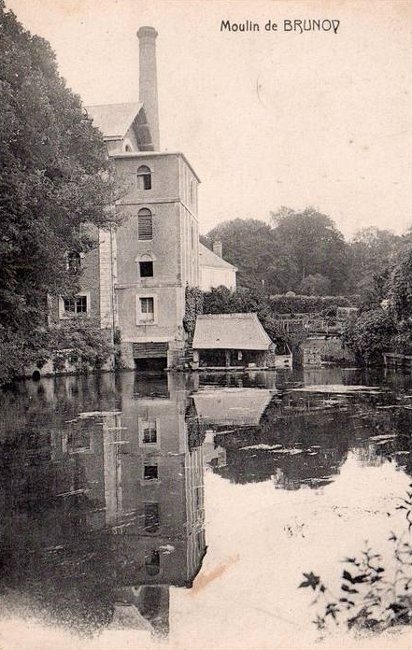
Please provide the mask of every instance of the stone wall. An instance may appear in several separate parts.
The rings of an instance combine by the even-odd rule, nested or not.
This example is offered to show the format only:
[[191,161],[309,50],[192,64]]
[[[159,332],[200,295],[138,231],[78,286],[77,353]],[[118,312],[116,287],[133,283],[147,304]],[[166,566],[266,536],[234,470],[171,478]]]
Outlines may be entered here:
[[355,359],[352,352],[342,345],[341,340],[336,337],[318,337],[314,338],[308,338],[302,342],[300,346],[302,354],[302,362],[303,366],[316,366],[326,362],[339,363],[354,363]]

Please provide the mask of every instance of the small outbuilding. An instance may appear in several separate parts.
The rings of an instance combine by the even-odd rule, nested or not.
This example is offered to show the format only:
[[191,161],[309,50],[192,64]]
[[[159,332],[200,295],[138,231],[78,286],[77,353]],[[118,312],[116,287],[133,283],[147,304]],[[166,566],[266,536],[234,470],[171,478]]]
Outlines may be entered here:
[[213,251],[210,250],[201,243],[199,245],[200,288],[204,291],[209,291],[215,287],[224,286],[231,290],[236,290],[236,279],[237,267],[224,260],[222,256],[222,245],[220,241],[213,244]]
[[197,316],[194,337],[192,342],[194,367],[223,368],[262,368],[275,367],[275,345],[267,334],[255,313],[239,313],[235,314],[211,314]]

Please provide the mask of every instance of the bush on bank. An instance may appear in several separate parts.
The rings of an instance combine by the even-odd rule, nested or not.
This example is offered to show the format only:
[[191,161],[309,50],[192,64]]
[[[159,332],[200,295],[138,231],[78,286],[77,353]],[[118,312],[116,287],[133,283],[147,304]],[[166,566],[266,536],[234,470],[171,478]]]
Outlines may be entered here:
[[50,359],[53,363],[53,367],[57,372],[63,369],[69,351],[74,351],[79,360],[78,370],[100,369],[113,353],[113,346],[106,333],[100,329],[98,324],[85,318],[79,318],[69,320],[58,326],[34,328],[29,338],[17,334],[0,326],[0,384],[7,384],[17,377],[22,376],[29,367],[35,366],[41,370]]

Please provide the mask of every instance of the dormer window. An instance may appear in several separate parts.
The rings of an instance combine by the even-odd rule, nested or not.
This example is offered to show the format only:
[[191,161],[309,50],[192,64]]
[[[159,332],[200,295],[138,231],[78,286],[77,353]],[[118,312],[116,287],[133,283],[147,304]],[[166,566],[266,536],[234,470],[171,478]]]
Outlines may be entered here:
[[149,167],[143,165],[138,168],[137,173],[138,184],[140,189],[146,190],[150,190],[152,187],[151,175],[152,173]]

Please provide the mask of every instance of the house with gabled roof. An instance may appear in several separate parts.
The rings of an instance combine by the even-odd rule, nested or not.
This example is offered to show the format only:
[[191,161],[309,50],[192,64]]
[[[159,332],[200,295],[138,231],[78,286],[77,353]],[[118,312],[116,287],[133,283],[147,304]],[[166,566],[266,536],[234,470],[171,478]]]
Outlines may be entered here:
[[200,281],[200,288],[204,291],[209,291],[213,288],[223,286],[232,290],[236,290],[236,279],[237,267],[223,259],[222,254],[222,246],[221,242],[214,242],[212,251],[200,242],[199,247]]

